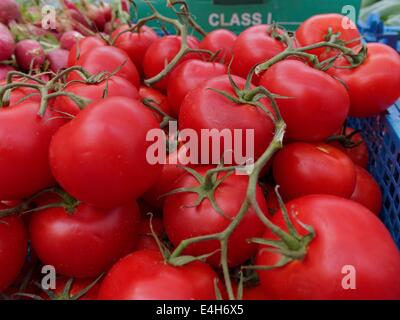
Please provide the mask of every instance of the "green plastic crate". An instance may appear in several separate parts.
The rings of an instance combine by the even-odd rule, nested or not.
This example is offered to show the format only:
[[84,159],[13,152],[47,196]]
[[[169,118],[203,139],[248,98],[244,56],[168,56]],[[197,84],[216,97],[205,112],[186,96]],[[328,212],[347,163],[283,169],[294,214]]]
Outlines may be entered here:
[[[356,22],[361,3],[361,0],[192,0],[188,0],[189,7],[192,14],[196,20],[207,32],[219,28],[226,28],[238,33],[252,25],[263,23],[277,22],[284,26],[288,30],[296,30],[300,23],[313,15],[321,13],[343,13]],[[139,18],[150,15],[151,12],[143,0],[136,0],[136,10],[132,10],[132,17],[135,22]],[[166,6],[166,0],[153,0],[152,3],[161,13],[167,16],[174,17],[174,13]]]

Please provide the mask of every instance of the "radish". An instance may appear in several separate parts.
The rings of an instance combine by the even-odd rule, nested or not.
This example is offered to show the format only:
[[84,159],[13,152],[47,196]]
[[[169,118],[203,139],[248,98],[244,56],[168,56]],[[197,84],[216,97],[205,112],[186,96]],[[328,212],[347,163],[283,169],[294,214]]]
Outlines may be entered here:
[[5,80],[7,76],[8,72],[13,71],[16,69],[12,67],[7,65],[0,65],[0,81],[3,80]]
[[14,52],[15,48],[15,44],[14,39],[11,33],[7,27],[4,24],[0,23],[0,61],[6,60],[11,58],[11,57]]
[[20,17],[19,9],[19,5],[17,4],[15,0],[1,0],[0,3],[0,22],[6,24],[7,24],[11,21],[16,20]]
[[23,70],[28,71],[32,65],[33,68],[39,68],[43,63],[45,59],[45,53],[42,47],[38,41],[32,40],[23,40],[18,42],[16,46],[15,51],[16,60],[18,64]]
[[68,68],[67,67],[69,53],[69,51],[64,49],[55,49],[47,53],[47,58],[50,63],[50,69],[55,73],[57,73],[62,69]]
[[63,49],[70,50],[75,43],[84,38],[84,37],[80,32],[72,30],[73,31],[68,31],[64,33],[63,34],[60,39],[60,47]]

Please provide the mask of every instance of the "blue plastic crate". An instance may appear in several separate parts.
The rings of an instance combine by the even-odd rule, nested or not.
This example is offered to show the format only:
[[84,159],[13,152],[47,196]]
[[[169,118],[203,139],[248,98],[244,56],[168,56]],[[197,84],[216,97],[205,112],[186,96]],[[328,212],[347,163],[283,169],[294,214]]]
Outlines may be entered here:
[[400,99],[396,104],[389,109],[387,115],[372,118],[360,119],[351,119],[349,125],[354,128],[362,130],[362,134],[368,146],[370,153],[370,158],[369,169],[372,174],[380,185],[383,196],[383,204],[380,216],[382,220],[389,230],[400,249]]
[[365,22],[359,20],[358,26],[360,31],[364,38],[368,42],[379,42],[384,43],[390,46],[400,52],[400,26],[386,26],[377,13],[370,14]]

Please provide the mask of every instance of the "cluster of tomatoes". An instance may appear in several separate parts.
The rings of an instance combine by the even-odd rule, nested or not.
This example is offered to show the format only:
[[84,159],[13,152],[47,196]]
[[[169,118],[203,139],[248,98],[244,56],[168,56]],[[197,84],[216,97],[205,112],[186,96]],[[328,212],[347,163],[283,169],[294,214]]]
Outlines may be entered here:
[[[3,106],[0,111],[0,289],[5,298],[120,299],[400,299],[400,254],[391,236],[377,216],[381,207],[381,193],[378,185],[367,171],[368,150],[359,133],[345,126],[347,117],[379,116],[400,97],[400,56],[385,44],[373,43],[363,47],[357,29],[344,24],[340,14],[316,15],[304,22],[293,37],[275,26],[259,25],[248,28],[238,36],[226,30],[214,30],[200,40],[191,35],[159,35],[145,24],[138,29],[124,24],[112,32],[110,38],[90,36],[77,40],[69,52],[68,68],[56,76],[16,74],[11,83],[3,82],[0,93]],[[178,160],[187,156],[182,140],[169,154],[166,164],[150,164],[146,153],[153,142],[147,140],[148,131],[159,128],[167,120],[178,120],[179,130],[192,129],[200,134],[203,129],[231,130],[254,129],[255,172],[241,176],[218,165],[180,165]],[[35,286],[44,276],[40,271],[43,265],[53,266],[57,274],[56,289],[44,290]],[[287,125],[282,145],[277,133],[279,118]],[[176,63],[171,65],[185,43],[188,48]],[[248,189],[255,177],[255,187]]]

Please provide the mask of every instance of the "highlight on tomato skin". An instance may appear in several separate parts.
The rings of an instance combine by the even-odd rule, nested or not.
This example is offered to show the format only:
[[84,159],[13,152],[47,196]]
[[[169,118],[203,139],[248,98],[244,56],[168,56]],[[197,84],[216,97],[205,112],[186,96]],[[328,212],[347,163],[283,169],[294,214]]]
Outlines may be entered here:
[[[399,146],[390,142],[394,131],[386,126],[396,115],[386,116],[400,96],[400,54],[384,43],[366,43],[362,33],[349,18],[333,11],[308,17],[292,32],[274,22],[258,19],[258,14],[239,13],[242,6],[234,7],[239,26],[228,25],[218,13],[209,21],[222,23],[211,30],[199,24],[201,17],[192,1],[171,0],[162,10],[158,1],[61,1],[55,8],[55,28],[44,29],[42,7],[37,1],[1,0],[0,5],[0,300],[215,300],[317,300],[400,300],[400,254],[396,241],[399,232],[388,223],[399,218],[400,179],[397,165]],[[385,168],[377,159],[388,160]],[[394,17],[382,17],[388,24]],[[256,4],[245,4],[248,11]],[[372,6],[386,5],[384,0]]]

